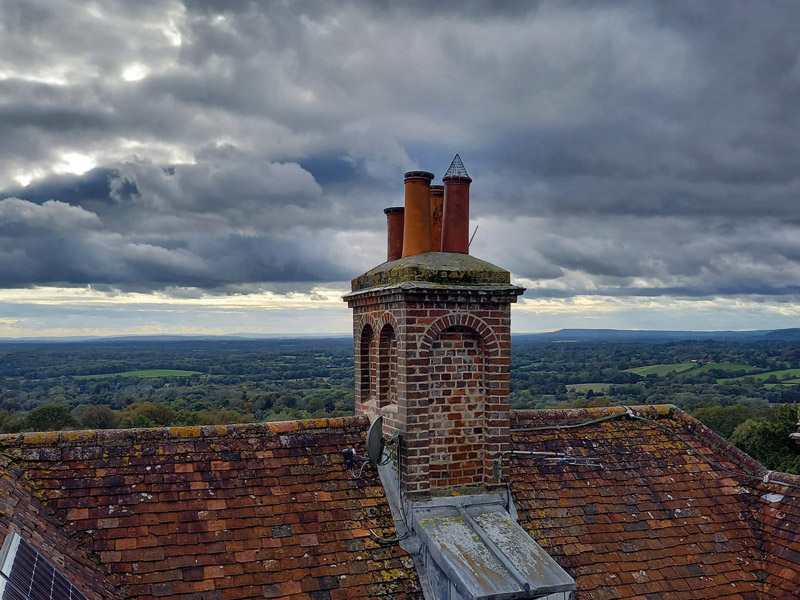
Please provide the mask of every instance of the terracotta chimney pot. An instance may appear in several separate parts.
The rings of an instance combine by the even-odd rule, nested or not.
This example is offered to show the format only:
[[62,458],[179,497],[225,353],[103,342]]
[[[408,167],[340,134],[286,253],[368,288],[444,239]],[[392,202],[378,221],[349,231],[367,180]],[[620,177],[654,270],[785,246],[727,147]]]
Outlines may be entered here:
[[405,174],[405,206],[402,257],[410,256],[431,251],[430,181],[435,177],[432,173],[424,171],[410,171]]
[[444,206],[442,232],[442,251],[469,254],[469,190],[471,181],[470,177],[454,176],[447,176],[443,179],[445,188],[444,199]]
[[387,261],[393,261],[402,258],[404,223],[404,213],[405,209],[402,207],[390,207],[383,210],[387,217],[387,230],[388,238]]
[[430,190],[431,216],[431,250],[435,252],[441,251],[442,226],[444,191],[444,185],[431,185]]
[[467,172],[458,154],[456,154],[443,179],[444,185],[444,204],[442,234],[442,251],[469,254],[469,188],[472,181]]

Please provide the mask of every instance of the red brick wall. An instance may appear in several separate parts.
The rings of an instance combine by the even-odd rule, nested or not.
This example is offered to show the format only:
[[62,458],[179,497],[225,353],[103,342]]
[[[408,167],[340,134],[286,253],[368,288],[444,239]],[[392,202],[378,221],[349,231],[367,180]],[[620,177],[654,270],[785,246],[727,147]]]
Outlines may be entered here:
[[[402,434],[400,485],[407,494],[445,493],[452,488],[492,487],[500,484],[493,476],[493,460],[509,446],[510,306],[517,294],[468,289],[407,290],[395,289],[370,291],[347,299],[354,310],[354,333],[356,356],[362,356],[362,333],[367,326],[378,333],[389,323],[396,336],[396,402],[383,405],[367,392],[367,384],[358,384],[368,371],[379,382],[381,369],[373,375],[374,367],[381,359],[378,343],[373,345],[368,366],[361,360],[356,365],[356,413],[371,418],[381,414],[384,418],[384,431],[389,436]],[[482,353],[479,370],[476,362],[458,372],[460,379],[451,379],[453,386],[443,388],[441,377],[436,387],[432,376],[446,374],[453,360],[467,360],[466,350]],[[446,431],[437,416],[447,389],[462,394],[466,402],[451,410],[450,415],[461,414],[461,419],[453,418]],[[467,341],[475,342],[475,348],[455,347]],[[447,461],[432,457],[446,455],[457,457]]]
[[465,486],[472,487],[484,485],[484,385],[483,354],[480,338],[470,329],[452,328],[441,333],[431,346],[429,371],[430,387],[429,423],[430,437],[429,442],[431,489]]

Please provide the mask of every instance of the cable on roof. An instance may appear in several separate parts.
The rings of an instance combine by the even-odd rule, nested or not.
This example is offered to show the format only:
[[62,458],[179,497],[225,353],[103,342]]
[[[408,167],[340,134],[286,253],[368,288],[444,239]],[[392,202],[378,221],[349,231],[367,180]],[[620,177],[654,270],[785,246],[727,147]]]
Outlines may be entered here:
[[[369,528],[370,538],[380,544],[395,544],[410,536],[410,529],[403,505],[402,497],[400,498],[398,506],[402,521],[406,529],[406,533],[392,538],[388,538],[378,535],[373,528]],[[384,466],[396,459],[398,462],[398,472],[401,472],[400,465],[401,455],[399,451],[401,436],[398,434],[389,440],[387,445],[392,447],[386,454],[382,461],[375,466]],[[364,467],[367,463],[361,466],[361,470],[356,478],[360,477]]]
[[757,481],[791,488],[800,489],[800,485],[785,482],[775,481],[769,477],[774,471],[770,470],[762,476],[752,474],[731,469],[708,457],[694,448],[689,444],[675,431],[671,428],[655,420],[636,414],[627,406],[627,415],[634,419],[644,421],[655,425],[668,432],[686,447],[688,453],[695,455],[714,467],[735,476],[742,477]]
[[409,536],[408,532],[401,536],[397,536],[393,538],[385,538],[379,535],[371,528],[369,529],[370,537],[380,544],[390,544],[397,543],[401,541]]
[[647,422],[657,426],[666,431],[684,445],[689,454],[694,454],[712,466],[732,475],[759,481],[764,483],[800,489],[800,485],[773,480],[769,477],[773,471],[768,471],[764,476],[760,476],[727,468],[716,461],[699,452],[689,444],[673,429],[653,419],[642,416],[636,413],[629,407],[625,406],[626,411],[576,424],[562,425],[555,425],[512,429],[512,432],[523,431],[543,431],[579,428],[625,416],[633,419]]
[[366,461],[364,461],[361,466],[357,473],[355,473],[353,469],[348,469],[352,478],[357,479],[361,478],[364,468],[370,463]]
[[530,431],[538,431],[557,430],[579,428],[598,423],[603,422],[625,416],[630,416],[626,411],[614,414],[580,423],[575,424],[561,425],[554,424],[554,425],[534,427],[513,428],[511,432]]

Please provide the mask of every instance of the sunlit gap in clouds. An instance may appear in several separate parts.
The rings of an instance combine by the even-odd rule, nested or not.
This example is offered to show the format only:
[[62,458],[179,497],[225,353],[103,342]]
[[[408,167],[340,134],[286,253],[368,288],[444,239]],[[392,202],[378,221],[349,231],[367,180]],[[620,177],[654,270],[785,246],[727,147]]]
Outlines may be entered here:
[[58,174],[67,173],[81,175],[86,172],[97,166],[97,162],[93,157],[77,152],[68,152],[61,155],[59,162],[54,165],[53,171]]
[[301,335],[346,335],[351,327],[349,310],[341,299],[346,290],[326,287],[315,287],[305,292],[278,293],[269,291],[214,295],[196,288],[184,288],[150,292],[125,292],[117,290],[99,290],[89,287],[45,287],[0,290],[0,338],[25,338],[85,336],[140,335],[234,335],[238,334]]
[[217,294],[195,288],[177,288],[171,291],[133,292],[97,290],[91,286],[81,287],[44,287],[40,287],[0,290],[0,304],[27,304],[57,306],[138,306],[147,305],[167,306],[171,305],[189,307],[193,306],[225,309],[248,308],[257,308],[262,310],[338,308],[343,305],[342,296],[348,291],[343,288],[314,287],[308,292],[299,292],[295,291],[282,294],[269,291],[262,291],[255,293]]
[[[0,290],[0,337],[12,338],[33,337],[181,334],[204,335],[224,335],[241,333],[347,335],[350,329],[350,314],[341,296],[348,291],[345,287],[316,287],[304,292],[279,293],[270,291],[217,295],[195,288],[180,288],[146,293],[96,289],[89,287],[43,287]],[[729,297],[697,298],[577,295],[568,298],[524,297],[514,307],[514,333],[550,331],[565,328],[667,329],[708,331],[722,329],[741,330],[762,329],[790,327],[800,318],[800,304],[788,297]]]

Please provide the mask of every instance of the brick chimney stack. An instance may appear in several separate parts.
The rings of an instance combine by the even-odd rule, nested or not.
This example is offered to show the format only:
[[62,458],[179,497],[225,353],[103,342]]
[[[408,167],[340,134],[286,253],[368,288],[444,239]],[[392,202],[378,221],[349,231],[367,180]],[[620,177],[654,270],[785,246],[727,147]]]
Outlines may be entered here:
[[[501,484],[493,469],[495,459],[510,448],[510,306],[525,289],[512,285],[509,272],[479,259],[464,252],[429,252],[431,242],[429,186],[433,176],[426,172],[407,172],[403,258],[377,266],[352,281],[352,292],[344,297],[354,312],[356,414],[384,418],[384,433],[401,437],[398,466],[401,491],[409,498],[456,493],[466,494],[483,492]],[[468,177],[465,172],[451,174],[456,193],[450,195],[454,214],[468,215]],[[451,216],[452,229],[466,232],[468,224]],[[444,228],[447,232],[448,192],[446,187]]]

